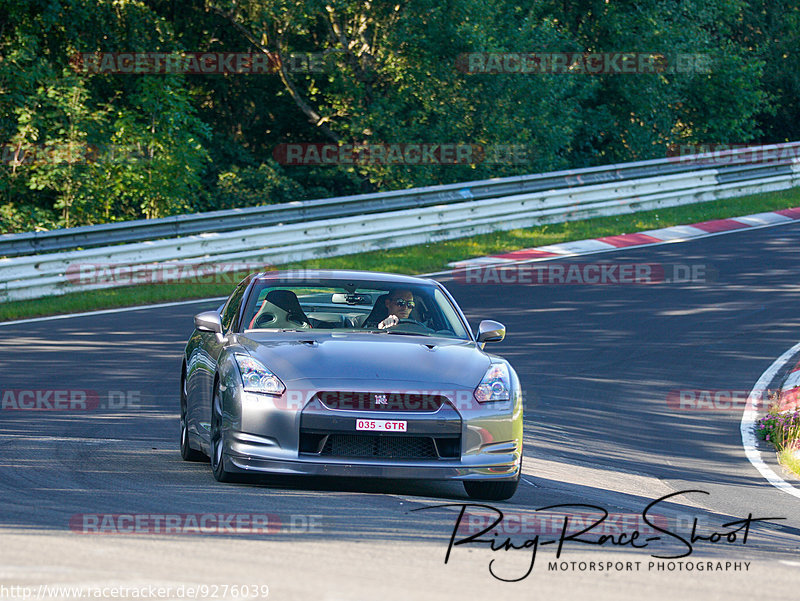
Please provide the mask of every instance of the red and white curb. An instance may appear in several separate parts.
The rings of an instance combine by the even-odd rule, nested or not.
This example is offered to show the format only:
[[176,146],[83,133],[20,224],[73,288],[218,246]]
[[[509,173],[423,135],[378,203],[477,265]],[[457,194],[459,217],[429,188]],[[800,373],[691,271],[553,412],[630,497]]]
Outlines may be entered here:
[[508,263],[544,261],[560,257],[568,257],[676,242],[717,235],[740,230],[765,227],[800,221],[800,207],[760,213],[739,217],[715,220],[619,235],[561,243],[514,251],[507,253],[452,262],[448,265],[456,268],[474,265],[500,265]]
[[779,409],[786,411],[793,411],[800,407],[800,360],[784,380],[781,389],[779,400]]

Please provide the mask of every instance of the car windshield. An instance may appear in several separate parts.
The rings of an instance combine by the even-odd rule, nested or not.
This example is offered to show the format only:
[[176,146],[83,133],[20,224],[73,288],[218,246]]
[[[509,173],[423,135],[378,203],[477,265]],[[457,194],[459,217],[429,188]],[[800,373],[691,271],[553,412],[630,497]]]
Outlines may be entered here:
[[318,281],[284,282],[264,278],[256,281],[247,301],[243,315],[241,330],[340,330],[373,333],[377,335],[399,334],[470,339],[469,334],[452,303],[435,285],[407,286],[382,282],[323,280]]

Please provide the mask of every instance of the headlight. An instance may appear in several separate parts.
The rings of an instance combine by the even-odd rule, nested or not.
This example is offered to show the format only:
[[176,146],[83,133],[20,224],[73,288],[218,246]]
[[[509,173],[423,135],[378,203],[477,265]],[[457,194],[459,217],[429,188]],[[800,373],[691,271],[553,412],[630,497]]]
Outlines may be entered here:
[[285,390],[285,386],[281,380],[261,363],[248,355],[240,354],[235,354],[235,358],[239,368],[242,378],[244,390],[250,392],[263,393],[277,395],[282,394]]
[[483,378],[481,382],[475,390],[474,395],[478,402],[503,401],[510,401],[511,387],[511,378],[507,366],[501,362],[490,366]]

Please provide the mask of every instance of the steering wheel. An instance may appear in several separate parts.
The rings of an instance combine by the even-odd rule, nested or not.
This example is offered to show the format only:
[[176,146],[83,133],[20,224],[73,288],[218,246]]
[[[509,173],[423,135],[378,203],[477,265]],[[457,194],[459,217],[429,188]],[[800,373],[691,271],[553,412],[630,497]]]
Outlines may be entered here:
[[425,327],[427,327],[426,325],[421,322],[411,318],[399,318],[397,326],[398,325],[405,323],[421,325]]
[[419,331],[422,333],[426,333],[432,331],[427,325],[421,322],[414,319],[408,318],[400,318],[397,324],[391,327],[393,329],[397,328],[402,325],[412,326],[411,328],[407,328],[408,331]]

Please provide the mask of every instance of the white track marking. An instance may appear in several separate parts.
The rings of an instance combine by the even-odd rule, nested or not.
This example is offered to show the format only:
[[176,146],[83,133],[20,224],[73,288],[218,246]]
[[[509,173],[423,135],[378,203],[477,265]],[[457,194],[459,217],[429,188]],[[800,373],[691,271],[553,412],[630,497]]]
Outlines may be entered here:
[[613,250],[617,247],[611,244],[595,239],[587,239],[583,240],[574,241],[536,247],[535,250],[560,254],[581,254],[591,252],[599,252]]
[[747,400],[746,408],[743,413],[740,428],[742,442],[747,458],[768,482],[777,488],[800,499],[800,491],[775,473],[762,459],[760,453],[756,447],[756,438],[754,432],[754,427],[760,401],[766,397],[765,392],[777,372],[800,351],[800,342],[784,353],[764,372],[756,383]]
[[690,225],[678,225],[664,228],[642,231],[641,233],[658,239],[664,241],[671,241],[675,240],[682,241],[689,239],[701,237],[705,236],[708,232],[699,228],[694,227]]
[[211,298],[190,300],[158,304],[119,308],[86,312],[33,318],[4,322],[0,322],[0,326],[5,326],[49,321],[96,315],[111,314],[144,310],[155,308],[161,308],[191,304],[196,304],[215,301],[224,301],[228,297],[213,297]]
[[755,226],[767,224],[781,223],[785,222],[794,221],[793,219],[775,212],[767,212],[765,213],[759,213],[741,217],[731,218],[734,220],[751,226]]

